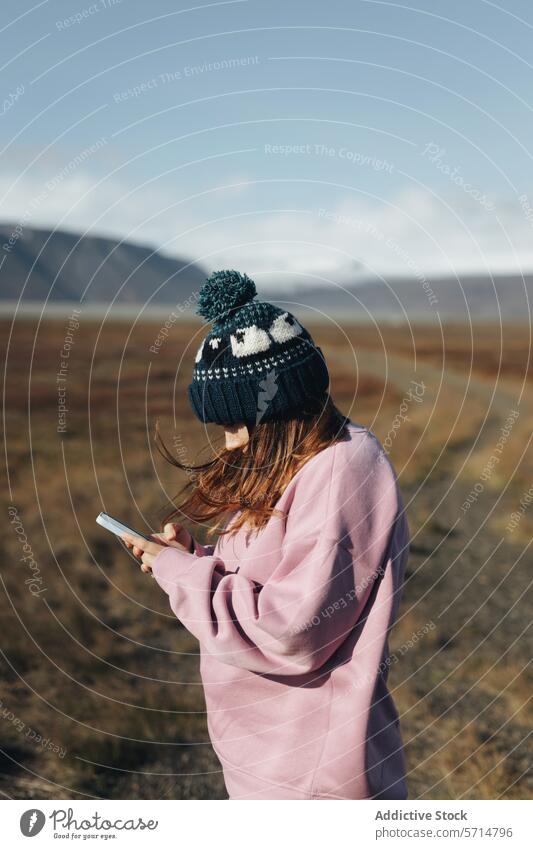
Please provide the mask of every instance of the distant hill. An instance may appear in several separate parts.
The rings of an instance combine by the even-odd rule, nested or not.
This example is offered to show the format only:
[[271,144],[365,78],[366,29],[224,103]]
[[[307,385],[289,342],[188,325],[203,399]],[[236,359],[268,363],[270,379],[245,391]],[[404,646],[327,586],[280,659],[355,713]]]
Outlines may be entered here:
[[425,281],[401,278],[389,278],[384,281],[377,277],[341,287],[300,288],[285,292],[282,298],[303,305],[299,307],[294,306],[293,311],[306,308],[331,315],[340,316],[350,314],[362,319],[376,317],[409,320],[430,320],[436,317],[461,320],[498,319],[517,319],[530,320],[533,302],[533,274],[528,274],[523,277],[508,275],[486,276],[470,275],[461,276],[457,279],[446,277],[432,277]]
[[[59,231],[25,228],[17,238],[13,224],[2,224],[0,230],[0,301],[17,301],[25,283],[24,302],[41,302],[49,296],[49,302],[75,302],[86,289],[84,302],[109,305],[115,296],[118,305],[138,304],[156,306],[190,303],[194,309],[195,294],[203,284],[207,271],[185,259],[166,256],[148,247],[103,237],[85,236]],[[283,290],[261,287],[262,296],[283,304],[296,313],[307,309],[330,315],[364,318],[376,317],[409,320],[434,319],[437,313],[442,318],[473,319],[520,319],[529,320],[533,301],[533,274],[523,277],[507,275],[463,275],[456,279],[450,277],[412,278],[388,278],[385,282],[377,276],[339,286],[289,286]]]
[[24,228],[18,238],[13,224],[1,224],[0,229],[0,258],[3,262],[0,271],[0,300],[17,300],[25,284],[23,301],[43,302],[48,296],[51,302],[78,301],[86,288],[85,302],[109,304],[117,294],[116,302],[121,304],[148,303],[156,305],[185,302],[204,282],[206,275],[204,270],[184,259],[172,258],[156,252],[151,248],[108,238],[78,235],[62,231]]

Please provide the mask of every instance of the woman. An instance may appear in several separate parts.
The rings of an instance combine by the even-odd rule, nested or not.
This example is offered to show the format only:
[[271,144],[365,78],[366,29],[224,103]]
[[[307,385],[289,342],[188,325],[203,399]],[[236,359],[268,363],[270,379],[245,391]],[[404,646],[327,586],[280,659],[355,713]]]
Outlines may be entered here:
[[407,795],[398,715],[387,687],[388,652],[387,637],[398,610],[409,537],[395,473],[374,434],[340,415],[328,394],[329,377],[322,353],[296,318],[271,304],[255,300],[255,284],[245,275],[230,271],[213,273],[201,291],[197,313],[214,323],[198,352],[188,396],[198,418],[224,427],[226,448],[209,462],[193,468],[166,457],[189,473],[191,493],[167,519],[182,515],[195,522],[209,522],[219,534],[215,546],[202,546],[180,525],[168,521],[163,535],[155,535],[151,543],[133,536],[125,539],[168,596],[173,612],[199,641],[210,738],[223,767],[229,799],[404,799]]

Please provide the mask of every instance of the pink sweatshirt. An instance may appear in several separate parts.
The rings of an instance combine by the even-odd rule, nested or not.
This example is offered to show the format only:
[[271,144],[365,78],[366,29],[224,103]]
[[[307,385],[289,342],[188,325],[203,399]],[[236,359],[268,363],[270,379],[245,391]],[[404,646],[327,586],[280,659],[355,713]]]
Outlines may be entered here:
[[205,694],[210,739],[221,763],[229,799],[404,799],[407,795],[398,715],[387,687],[388,632],[397,613],[410,537],[395,474],[377,438],[363,427],[350,422],[348,438],[319,452],[296,473],[276,505],[287,517],[272,517],[265,528],[253,535],[241,528],[234,537],[220,537],[215,547],[196,544],[195,555],[168,547],[153,560],[153,575],[166,592],[173,612],[201,644],[200,670]]

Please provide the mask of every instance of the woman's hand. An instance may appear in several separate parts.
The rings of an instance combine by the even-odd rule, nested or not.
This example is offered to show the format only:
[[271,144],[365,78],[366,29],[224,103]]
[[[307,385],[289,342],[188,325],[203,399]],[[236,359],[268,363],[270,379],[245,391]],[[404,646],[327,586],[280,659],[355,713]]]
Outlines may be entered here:
[[131,535],[121,536],[128,548],[132,549],[134,556],[141,558],[141,571],[147,573],[152,571],[152,563],[155,558],[167,545],[162,545],[155,541],[162,535],[153,535],[148,541],[143,538]]
[[127,547],[131,549],[133,554],[141,559],[141,571],[147,573],[152,571],[152,563],[156,556],[166,547],[172,547],[191,552],[193,541],[191,534],[179,524],[169,523],[165,525],[163,533],[152,534],[150,540],[146,541],[144,538],[131,535],[124,535],[122,538]]
[[158,534],[159,537],[170,543],[175,542],[177,546],[190,553],[193,553],[193,538],[189,531],[180,524],[178,523],[169,523],[164,526],[163,534]]

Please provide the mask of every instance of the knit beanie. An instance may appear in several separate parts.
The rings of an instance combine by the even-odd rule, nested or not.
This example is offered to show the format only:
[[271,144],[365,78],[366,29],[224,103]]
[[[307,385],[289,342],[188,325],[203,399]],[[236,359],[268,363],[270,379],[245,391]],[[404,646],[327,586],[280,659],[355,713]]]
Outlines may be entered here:
[[199,295],[197,313],[213,325],[197,352],[192,380],[188,388],[188,396],[194,412],[201,421],[222,424],[256,424],[262,421],[290,418],[319,412],[326,400],[329,387],[329,374],[322,352],[308,333],[291,313],[266,302],[255,300],[257,294],[255,284],[249,277],[234,270],[216,271],[207,279]]

